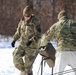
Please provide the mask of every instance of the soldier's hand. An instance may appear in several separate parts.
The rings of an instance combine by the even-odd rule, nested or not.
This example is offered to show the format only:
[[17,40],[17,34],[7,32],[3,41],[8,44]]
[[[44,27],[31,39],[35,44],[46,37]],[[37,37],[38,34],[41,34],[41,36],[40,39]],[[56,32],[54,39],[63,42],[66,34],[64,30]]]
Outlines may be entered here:
[[27,43],[26,41],[26,46],[29,46],[32,42],[30,39]]
[[42,51],[46,49],[46,46],[41,46],[39,49],[39,51]]
[[15,47],[15,41],[13,40],[11,44],[12,47]]

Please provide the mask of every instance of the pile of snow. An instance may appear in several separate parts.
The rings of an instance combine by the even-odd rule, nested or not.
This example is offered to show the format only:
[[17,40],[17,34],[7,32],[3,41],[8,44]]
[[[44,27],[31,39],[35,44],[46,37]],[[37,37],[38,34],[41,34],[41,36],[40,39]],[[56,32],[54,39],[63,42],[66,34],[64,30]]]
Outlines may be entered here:
[[[12,51],[13,53],[14,47],[13,49],[11,45],[12,39],[12,37],[7,36],[9,37],[3,36],[0,35],[0,75],[19,75],[20,73],[20,71],[15,68],[13,64]],[[41,65],[41,62],[42,58],[38,53],[38,55],[33,65],[33,74],[36,75],[41,75],[41,67],[40,69]],[[44,67],[43,65],[43,75],[51,75],[51,68],[45,63],[43,63]],[[55,41],[51,41],[51,42],[56,49],[56,42]],[[68,74],[70,73],[64,75],[75,75],[72,73]],[[70,70],[70,67],[66,67],[67,70],[69,68]],[[17,41],[16,46],[18,43]]]
[[[6,36],[2,36],[0,35],[0,75],[19,75],[20,74],[20,71],[16,69],[13,64],[12,52],[13,52],[14,48],[12,48],[11,43],[12,42],[12,37],[9,37],[10,36],[6,37]],[[33,73],[34,75],[37,75],[37,74],[40,75],[41,73],[40,72],[41,72],[40,66],[41,67],[41,58],[43,58],[38,54],[37,58],[36,59],[33,65],[34,67],[33,67]],[[49,69],[48,65],[46,64],[47,65],[46,68],[44,68],[44,72],[43,72],[43,75],[46,75],[46,74],[50,75],[51,72],[51,70]],[[18,42],[16,43],[17,46]],[[39,72],[39,73],[38,73]]]
[[13,49],[11,45],[12,39],[12,37],[6,36],[1,36],[0,34],[0,75],[19,75],[20,71],[19,73],[19,70],[16,69],[13,64],[12,51],[13,53],[14,47]]

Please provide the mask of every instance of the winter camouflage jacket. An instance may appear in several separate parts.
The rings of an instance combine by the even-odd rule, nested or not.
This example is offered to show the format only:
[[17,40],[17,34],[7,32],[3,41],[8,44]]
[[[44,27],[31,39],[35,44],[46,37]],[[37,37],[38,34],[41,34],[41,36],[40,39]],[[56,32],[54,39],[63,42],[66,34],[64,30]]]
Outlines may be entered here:
[[55,38],[56,38],[57,42],[57,51],[66,51],[71,50],[69,51],[74,50],[76,50],[76,22],[67,18],[64,16],[60,18],[58,22],[51,26],[49,30],[43,35],[40,43],[40,46],[44,46],[51,40]]
[[21,20],[19,23],[17,30],[14,35],[13,38],[15,41],[19,39],[20,39],[20,44],[25,45],[27,41],[28,42],[30,40],[32,40],[34,45],[35,44],[36,44],[40,38],[41,36],[41,32],[40,23],[38,19],[37,20],[37,16],[36,18],[33,14],[31,18],[27,23],[25,20]]

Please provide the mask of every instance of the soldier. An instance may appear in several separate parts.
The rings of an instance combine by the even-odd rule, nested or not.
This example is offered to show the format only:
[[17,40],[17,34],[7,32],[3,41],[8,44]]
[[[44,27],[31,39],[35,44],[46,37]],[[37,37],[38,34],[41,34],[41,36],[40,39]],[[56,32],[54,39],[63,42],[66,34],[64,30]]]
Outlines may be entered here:
[[[63,74],[62,71],[64,71],[64,67],[65,69],[66,65],[70,65],[73,69],[74,71],[74,67],[76,70],[76,61],[75,63],[76,59],[76,22],[70,19],[69,18],[66,11],[64,10],[62,10],[58,15],[58,17],[59,21],[55,23],[55,24],[50,27],[50,28],[43,36],[40,43],[40,47],[44,47],[49,41],[55,38],[57,41],[56,57],[55,64],[54,73],[57,73],[56,75],[62,75]],[[76,71],[75,70],[75,75],[76,75]],[[58,72],[62,72],[60,73],[58,73]]]
[[[33,13],[32,15],[32,11],[33,11],[31,7],[30,6],[26,6],[23,11],[23,17],[21,21],[19,22],[17,30],[14,35],[13,38],[13,40],[11,44],[13,48],[15,45],[15,43],[19,38],[20,40],[18,47],[16,47],[13,53],[13,60],[15,67],[21,71],[21,74],[19,75],[26,75],[26,74],[29,75],[33,75],[32,72],[32,67],[29,73],[27,74],[28,70],[28,69],[30,66],[34,58],[36,53],[37,53],[38,40],[40,39],[41,35],[40,21],[38,19]],[[25,61],[23,61],[23,57],[25,57]]]

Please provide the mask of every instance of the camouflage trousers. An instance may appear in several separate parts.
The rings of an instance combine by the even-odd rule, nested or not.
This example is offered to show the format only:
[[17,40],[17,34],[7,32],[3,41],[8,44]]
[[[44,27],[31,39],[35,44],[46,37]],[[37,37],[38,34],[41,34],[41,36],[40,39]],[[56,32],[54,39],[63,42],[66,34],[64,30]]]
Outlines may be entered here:
[[[13,62],[16,68],[20,70],[21,72],[25,71],[26,74],[27,72],[29,67],[33,61],[36,53],[37,53],[37,49],[36,48],[32,48],[21,45],[20,45],[16,48],[15,49],[13,53]],[[30,72],[32,72],[32,68],[31,66]],[[24,56],[24,60],[23,58]]]

